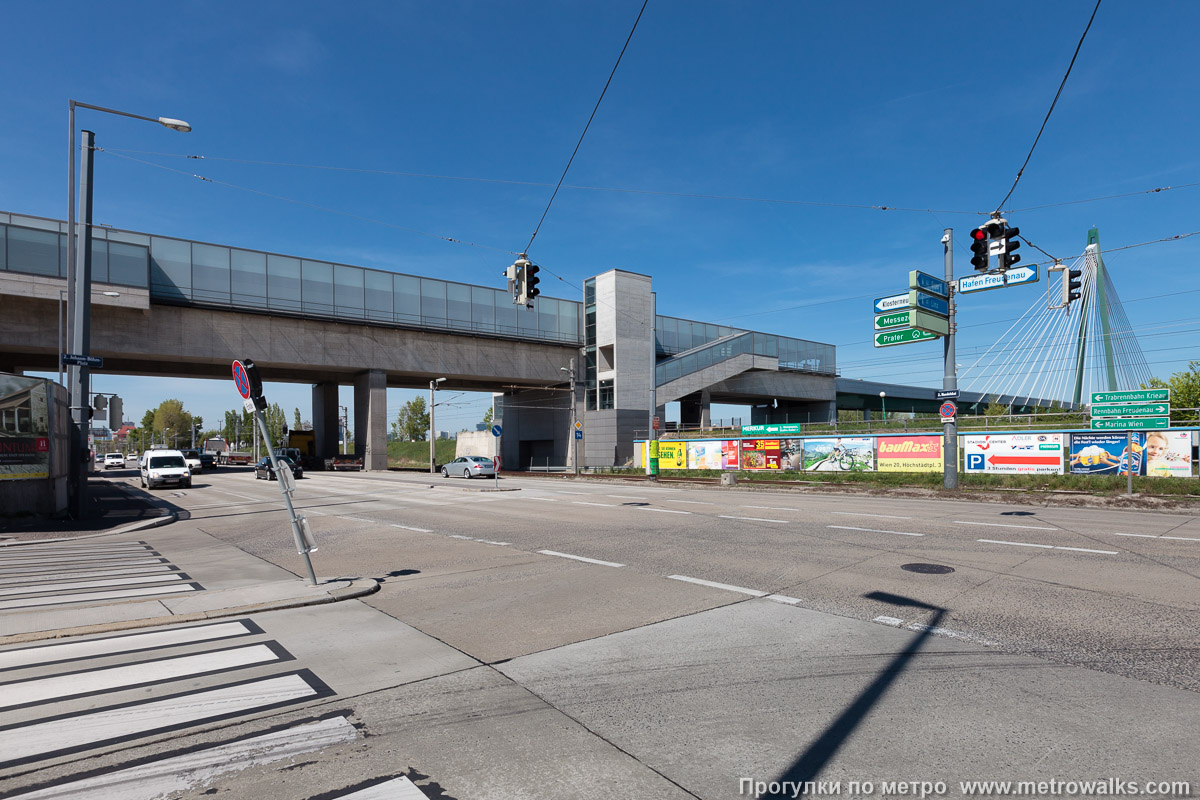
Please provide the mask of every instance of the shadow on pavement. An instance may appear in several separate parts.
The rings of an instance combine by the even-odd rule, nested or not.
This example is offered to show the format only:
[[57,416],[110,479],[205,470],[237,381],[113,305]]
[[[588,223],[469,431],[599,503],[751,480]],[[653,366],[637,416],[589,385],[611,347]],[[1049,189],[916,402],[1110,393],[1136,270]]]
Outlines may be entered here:
[[14,540],[41,538],[56,538],[114,530],[135,523],[165,517],[173,512],[179,515],[183,512],[161,497],[150,495],[135,487],[93,476],[88,482],[87,513],[84,519],[39,519],[31,517],[6,518],[0,517],[0,538]]
[[[944,615],[945,609],[910,598],[883,592],[871,592],[863,597],[891,604],[936,612],[924,629],[913,638],[905,649],[901,651],[837,718],[809,746],[784,773],[774,780],[788,786],[802,786],[806,782],[815,781],[821,771],[853,733],[875,704],[882,698],[896,678],[901,674]],[[778,793],[759,795],[766,800],[773,800],[798,796],[791,791],[784,794]]]

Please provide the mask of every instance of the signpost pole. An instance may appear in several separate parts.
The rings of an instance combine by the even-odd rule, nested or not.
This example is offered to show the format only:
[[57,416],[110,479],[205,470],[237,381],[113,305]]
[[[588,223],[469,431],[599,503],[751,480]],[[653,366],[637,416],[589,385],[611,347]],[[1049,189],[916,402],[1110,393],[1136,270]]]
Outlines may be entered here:
[[314,586],[318,585],[309,555],[309,549],[306,544],[300,528],[301,523],[295,512],[288,486],[292,482],[286,481],[281,470],[286,470],[290,473],[290,466],[280,464],[260,411],[255,407],[254,416],[266,447],[289,515],[295,543],[299,552],[303,557],[310,585]]
[[1126,451],[1128,455],[1127,462],[1127,495],[1133,495],[1133,446],[1134,434],[1131,430],[1127,432],[1127,447]]
[[[949,291],[948,304],[948,333],[944,338],[944,366],[943,389],[957,391],[955,343],[955,328],[956,302],[953,275],[952,229],[946,228],[942,240],[944,251],[944,272]],[[944,423],[944,488],[949,489],[958,489],[958,466],[956,416]]]

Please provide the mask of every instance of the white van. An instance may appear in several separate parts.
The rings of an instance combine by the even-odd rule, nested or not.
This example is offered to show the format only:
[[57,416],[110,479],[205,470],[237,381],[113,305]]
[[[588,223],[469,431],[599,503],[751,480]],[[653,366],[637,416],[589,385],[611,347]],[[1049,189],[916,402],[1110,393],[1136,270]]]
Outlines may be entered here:
[[144,453],[140,463],[140,476],[142,486],[151,489],[168,484],[191,488],[191,473],[182,452],[177,450],[152,450]]

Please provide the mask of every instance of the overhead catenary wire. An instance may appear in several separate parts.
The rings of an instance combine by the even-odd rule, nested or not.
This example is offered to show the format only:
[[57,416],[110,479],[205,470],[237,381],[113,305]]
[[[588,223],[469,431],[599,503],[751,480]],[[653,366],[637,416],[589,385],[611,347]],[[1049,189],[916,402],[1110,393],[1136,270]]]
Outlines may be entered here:
[[618,57],[583,130],[535,229],[523,252],[527,253],[530,249],[571,166],[611,83],[645,10],[648,0],[644,0],[642,5]]
[[1024,162],[1018,171],[1012,185],[1002,201],[997,205],[995,214],[999,214],[1000,210],[1013,194],[1027,166],[1051,116],[1074,65],[1083,43],[1091,27],[1100,6],[1102,0],[1097,0],[1095,7],[1073,54],[1067,69]]

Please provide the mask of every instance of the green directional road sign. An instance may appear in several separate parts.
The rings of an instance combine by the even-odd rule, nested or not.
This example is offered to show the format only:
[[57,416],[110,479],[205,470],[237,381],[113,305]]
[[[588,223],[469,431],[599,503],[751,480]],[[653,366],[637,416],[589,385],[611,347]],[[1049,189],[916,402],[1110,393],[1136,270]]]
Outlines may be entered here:
[[874,347],[884,347],[934,339],[940,338],[936,335],[919,329],[910,328],[898,330],[876,333],[874,337]]
[[798,435],[802,434],[803,423],[782,423],[778,424],[746,425],[741,426],[741,435]]
[[907,309],[902,311],[887,313],[875,316],[874,321],[875,330],[885,330],[900,327],[909,327],[909,314]]
[[1150,403],[1142,404],[1092,405],[1091,410],[1091,416],[1098,417],[1131,416],[1139,417],[1144,416],[1159,416],[1170,413],[1170,405],[1166,403]]
[[1123,391],[1093,392],[1091,396],[1091,404],[1112,403],[1127,403],[1166,402],[1170,400],[1170,389],[1164,388],[1162,389],[1152,389]]
[[1092,419],[1091,424],[1091,430],[1151,430],[1166,429],[1170,427],[1168,417],[1157,417],[1155,418],[1127,419],[1110,418]]
[[908,313],[908,323],[910,327],[938,335],[947,335],[949,331],[949,322],[947,318],[918,309],[910,309]]

